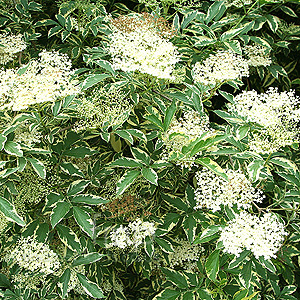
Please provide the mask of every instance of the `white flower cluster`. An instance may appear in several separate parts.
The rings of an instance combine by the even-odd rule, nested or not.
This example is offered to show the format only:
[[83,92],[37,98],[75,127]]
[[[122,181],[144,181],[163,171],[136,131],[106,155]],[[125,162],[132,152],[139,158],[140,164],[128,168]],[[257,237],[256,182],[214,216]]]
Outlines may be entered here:
[[78,82],[70,80],[73,73],[71,69],[71,61],[67,55],[56,52],[50,52],[44,51],[39,54],[40,58],[36,60],[32,60],[24,73],[20,75],[17,70],[14,69],[0,70],[0,110],[9,109],[16,111],[27,109],[31,105],[50,101],[53,102],[59,99],[62,99],[67,96],[79,93],[80,91],[76,84]]
[[6,260],[9,261],[11,260],[18,265],[26,270],[34,272],[42,273],[46,275],[52,274],[59,269],[61,265],[57,254],[51,250],[47,244],[41,243],[35,240],[35,238],[31,236],[25,238],[23,237],[18,241],[15,248],[6,256]]
[[[205,115],[201,115],[195,111],[184,111],[182,116],[179,120],[175,119],[172,122],[168,130],[162,135],[162,139],[166,147],[165,151],[162,155],[164,160],[168,160],[176,155],[180,155],[183,147],[186,146],[197,139],[199,137],[204,134],[208,137],[214,134],[214,131],[210,128],[209,123],[209,118]],[[183,157],[178,160],[178,164],[184,167],[191,167],[194,163],[194,157]]]
[[191,244],[187,241],[182,239],[175,240],[181,245],[174,247],[174,252],[170,253],[168,257],[170,262],[169,267],[174,268],[178,267],[182,267],[185,271],[195,272],[195,269],[197,269],[197,262],[204,251],[204,248],[199,245],[195,245]]
[[144,239],[148,236],[153,236],[156,230],[155,224],[149,221],[144,222],[138,218],[137,220],[132,222],[126,227],[122,225],[117,229],[109,234],[112,242],[109,245],[109,247],[117,247],[123,249],[127,247],[132,247],[136,248],[143,243]]
[[10,35],[3,33],[5,34],[0,34],[0,64],[4,65],[13,60],[16,54],[24,50],[27,46],[21,34],[17,35]]
[[276,215],[269,213],[264,214],[260,219],[258,216],[252,215],[246,212],[241,212],[222,229],[219,241],[223,242],[224,252],[225,252],[239,256],[242,251],[246,249],[251,251],[257,259],[262,256],[266,259],[276,258],[276,253],[279,249],[284,241],[284,236],[288,234],[284,229],[284,225],[278,221]]
[[132,105],[124,92],[114,86],[109,87],[111,88],[100,88],[94,89],[89,96],[82,96],[75,100],[77,105],[76,110],[78,114],[81,119],[77,124],[76,131],[100,128],[102,127],[111,126],[122,124],[126,121],[132,109]]
[[[137,71],[151,75],[163,79],[173,79],[172,72],[174,71],[175,65],[180,59],[178,50],[175,46],[158,32],[156,28],[147,22],[141,22],[137,20],[139,26],[135,26],[134,30],[124,30],[115,27],[112,34],[109,35],[110,42],[110,46],[108,50],[112,57],[113,63],[113,68],[125,71]],[[133,17],[128,17],[128,23],[132,21]],[[140,16],[135,16],[136,19],[141,18]]]
[[250,149],[258,153],[271,153],[276,151],[281,147],[289,145],[295,142],[299,141],[299,130],[298,123],[300,119],[299,97],[296,96],[294,91],[288,91],[280,92],[275,88],[271,88],[265,93],[259,94],[255,91],[245,91],[234,98],[235,104],[230,104],[228,109],[246,118],[248,121],[257,123],[263,127],[263,130],[258,133],[254,133],[253,138],[250,142]]
[[227,205],[231,207],[236,204],[238,208],[248,208],[251,206],[251,202],[262,202],[264,197],[261,191],[254,188],[251,183],[241,171],[227,170],[225,171],[228,177],[228,181],[204,167],[202,170],[196,173],[197,186],[198,186],[195,192],[195,196],[197,204],[193,209],[200,209],[204,207],[210,209],[214,212],[221,209],[221,205]]
[[266,48],[259,45],[248,45],[243,48],[244,52],[247,58],[248,65],[251,66],[257,67],[260,66],[269,66],[272,62],[272,60]]
[[240,79],[245,76],[249,76],[249,67],[247,62],[242,56],[235,53],[229,50],[225,51],[221,50],[211,55],[201,63],[199,62],[196,63],[193,68],[193,77],[195,81],[200,83],[204,85],[215,86],[220,83],[233,80]]

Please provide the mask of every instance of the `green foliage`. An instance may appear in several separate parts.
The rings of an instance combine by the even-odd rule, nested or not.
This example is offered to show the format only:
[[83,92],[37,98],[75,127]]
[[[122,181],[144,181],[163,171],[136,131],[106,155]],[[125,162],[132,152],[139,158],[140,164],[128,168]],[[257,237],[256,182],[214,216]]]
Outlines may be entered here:
[[[81,299],[161,299],[247,300],[300,299],[300,255],[300,163],[299,132],[285,144],[265,152],[252,149],[258,135],[266,137],[261,143],[272,143],[263,125],[234,111],[238,94],[254,90],[264,94],[271,86],[281,92],[294,90],[297,96],[300,90],[299,57],[300,46],[299,1],[230,1],[139,0],[125,1],[87,0],[0,0],[0,254],[0,299]],[[243,211],[260,218],[271,212],[279,223],[255,246],[265,250],[271,243],[277,250],[269,257],[265,252],[260,255],[243,246],[239,253],[230,252],[222,239],[225,230]],[[58,66],[49,58],[51,67],[48,76],[54,78],[41,92],[30,87],[39,77],[27,79],[28,69],[43,50],[64,53],[71,59]],[[246,208],[238,203],[222,204],[220,209],[214,210],[205,205],[199,208],[199,198],[216,202],[215,197],[243,200],[248,188],[244,183],[235,190],[238,178],[230,179],[229,170],[241,172],[255,191],[260,190],[260,201],[251,200]],[[26,251],[11,259],[9,253],[17,253],[22,239],[30,237],[41,247],[34,257]],[[58,78],[72,62],[70,78],[78,91],[63,97],[63,83]],[[26,49],[15,53],[4,40],[7,35],[19,36],[26,42]],[[238,57],[247,64],[250,76],[229,77]],[[198,185],[198,174],[211,172],[216,176],[213,183],[200,191]],[[213,57],[219,53],[226,53],[214,68],[223,67],[229,57],[234,58],[217,75],[213,72]],[[286,233],[278,246],[271,238],[281,223]],[[41,257],[54,269],[50,272],[41,272],[38,262]],[[6,105],[11,96],[21,104],[18,111]],[[121,40],[123,53],[113,54],[114,45]],[[300,113],[297,119],[286,126],[298,129]],[[280,113],[283,99],[274,99],[278,106],[275,115]],[[54,101],[50,86],[55,86],[59,91]],[[299,111],[300,99],[296,96],[294,111]],[[210,72],[206,84],[203,78],[205,72]],[[5,55],[11,55],[11,60],[4,64]],[[271,124],[273,118],[261,111]],[[291,120],[285,114],[280,121]],[[286,131],[281,138],[288,139]],[[45,93],[38,99],[38,92]]]

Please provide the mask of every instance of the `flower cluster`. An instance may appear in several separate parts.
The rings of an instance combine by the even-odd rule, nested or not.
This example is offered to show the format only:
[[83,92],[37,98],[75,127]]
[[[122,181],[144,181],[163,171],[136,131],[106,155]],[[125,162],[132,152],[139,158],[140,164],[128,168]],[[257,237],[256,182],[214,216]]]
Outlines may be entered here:
[[271,88],[265,93],[259,94],[255,91],[245,91],[234,98],[235,104],[230,104],[228,109],[244,117],[251,122],[257,123],[263,127],[261,131],[253,134],[253,138],[250,142],[250,149],[258,153],[271,153],[284,146],[290,145],[295,142],[299,141],[299,129],[298,124],[300,120],[299,97],[296,96],[294,91],[288,91],[280,92],[275,88]]
[[249,76],[249,67],[247,62],[242,56],[235,53],[229,50],[225,51],[221,50],[213,54],[212,54],[206,59],[202,63],[198,62],[194,65],[193,70],[193,76],[195,81],[203,84],[204,85],[215,86],[218,84],[233,80],[240,79],[245,76]]
[[17,264],[21,267],[27,270],[34,272],[42,273],[46,275],[52,274],[59,269],[61,265],[57,254],[51,250],[47,244],[41,243],[35,240],[35,238],[31,236],[25,238],[23,237],[18,241],[15,248],[6,256],[6,260],[8,261],[12,260],[12,262]]
[[121,90],[112,86],[108,89],[104,88],[96,89],[88,96],[83,96],[76,100],[77,106],[76,110],[81,120],[77,124],[76,131],[91,129],[101,128],[102,127],[118,125],[124,123],[128,117],[132,108],[132,106],[126,96]]
[[226,172],[228,179],[228,181],[204,167],[202,170],[196,173],[197,187],[195,194],[197,205],[193,208],[198,209],[205,207],[214,211],[220,210],[222,205],[227,205],[231,207],[236,204],[238,208],[249,208],[252,202],[261,202],[263,199],[263,195],[261,191],[254,188],[251,183],[241,171],[227,170]]
[[110,46],[108,50],[112,57],[113,63],[113,68],[125,71],[137,71],[151,75],[163,79],[173,79],[172,72],[174,71],[175,65],[180,59],[178,50],[168,39],[173,33],[163,22],[159,22],[152,16],[143,14],[143,16],[138,15],[121,17],[113,22],[113,31],[109,36],[110,42]]
[[259,45],[248,45],[243,48],[244,52],[247,58],[248,65],[251,66],[257,67],[260,66],[269,66],[272,62],[272,60],[266,48]]
[[126,228],[122,225],[117,229],[110,233],[110,238],[112,242],[107,246],[112,247],[117,247],[123,249],[129,247],[136,248],[141,245],[146,237],[154,235],[155,231],[156,231],[155,224],[147,221],[144,222],[140,218],[130,223]]
[[180,157],[181,152],[183,147],[188,145],[202,135],[206,134],[206,138],[210,136],[215,132],[210,128],[208,117],[205,115],[201,115],[195,111],[184,111],[182,117],[178,119],[174,119],[171,124],[168,130],[162,135],[162,139],[166,147],[163,153],[163,159],[166,160],[172,159],[176,156],[179,157],[178,163],[180,165],[184,167],[191,167],[194,163],[193,164],[194,157]]
[[185,270],[187,271],[194,272],[197,268],[197,262],[199,259],[204,250],[204,248],[199,245],[196,245],[190,244],[187,240],[179,239],[175,241],[181,244],[175,247],[174,248],[174,252],[170,253],[168,257],[169,259],[169,267],[172,268],[181,267]]
[[3,33],[5,34],[0,34],[0,64],[3,64],[2,65],[6,64],[14,59],[16,54],[24,50],[27,46],[21,34],[17,35],[10,35]]
[[265,214],[260,219],[258,216],[252,215],[246,212],[242,212],[234,217],[236,218],[230,221],[229,221],[227,225],[222,229],[219,241],[223,242],[224,252],[225,252],[239,256],[244,249],[252,251],[252,252],[256,258],[263,256],[265,259],[276,258],[276,253],[281,246],[285,235],[287,235],[284,229],[284,225],[278,221],[277,216],[270,213]]
[[0,110],[9,109],[16,111],[27,109],[30,105],[42,103],[50,101],[51,102],[61,99],[69,95],[77,94],[80,90],[76,85],[77,81],[71,80],[73,73],[71,69],[71,62],[67,55],[54,52],[43,51],[39,54],[40,58],[32,61],[20,72],[20,70],[10,69],[0,71]]

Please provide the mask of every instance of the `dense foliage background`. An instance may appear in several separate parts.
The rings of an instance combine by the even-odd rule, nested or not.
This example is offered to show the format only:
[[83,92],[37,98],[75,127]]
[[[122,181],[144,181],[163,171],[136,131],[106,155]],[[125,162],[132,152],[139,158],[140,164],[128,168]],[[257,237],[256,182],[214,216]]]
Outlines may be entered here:
[[206,1],[160,0],[143,1],[66,0],[0,0],[0,148],[0,299],[185,299],[224,299],[243,300],[300,299],[300,230],[299,207],[300,199],[299,100],[300,6],[297,0],[260,1],[248,0]]

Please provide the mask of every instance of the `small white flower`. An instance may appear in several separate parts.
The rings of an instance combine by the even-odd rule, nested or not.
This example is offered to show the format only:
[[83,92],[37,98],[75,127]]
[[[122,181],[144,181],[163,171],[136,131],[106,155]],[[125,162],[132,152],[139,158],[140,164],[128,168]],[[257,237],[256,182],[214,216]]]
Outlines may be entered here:
[[250,45],[246,45],[243,49],[248,60],[247,61],[249,66],[255,66],[253,67],[262,66],[269,66],[272,62],[272,60],[267,52],[267,50],[266,48],[259,45],[253,45],[255,46]]

